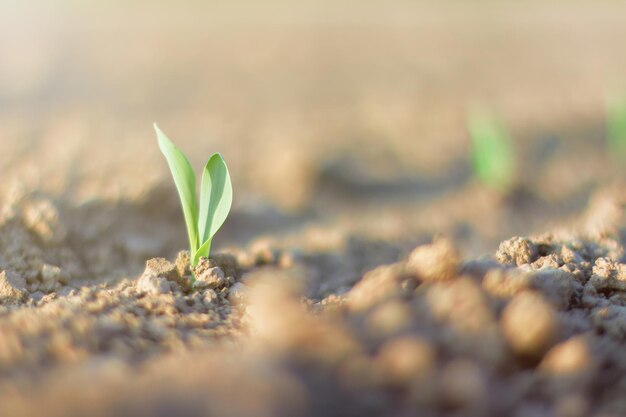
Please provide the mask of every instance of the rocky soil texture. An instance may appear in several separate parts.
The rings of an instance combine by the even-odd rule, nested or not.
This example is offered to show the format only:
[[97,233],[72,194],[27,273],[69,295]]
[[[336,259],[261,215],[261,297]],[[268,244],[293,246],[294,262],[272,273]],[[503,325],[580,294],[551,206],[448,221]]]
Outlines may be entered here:
[[288,250],[261,240],[244,250],[223,252],[203,261],[194,269],[197,284],[189,286],[190,269],[185,251],[172,262],[159,258],[149,259],[141,276],[116,282],[89,282],[78,279],[81,266],[71,253],[55,253],[53,241],[62,228],[45,205],[34,204],[34,221],[28,209],[8,211],[3,222],[0,286],[0,415],[39,416],[44,406],[47,416],[233,415],[238,416],[420,415],[429,416],[617,416],[626,414],[626,349],[626,270],[623,240],[623,192],[604,193],[576,225],[576,232],[563,231],[503,241],[493,257],[465,260],[450,241],[442,237],[418,246],[397,262],[379,264],[347,282],[345,271],[369,258],[372,245],[350,239],[340,243],[353,248],[350,253],[334,256]]

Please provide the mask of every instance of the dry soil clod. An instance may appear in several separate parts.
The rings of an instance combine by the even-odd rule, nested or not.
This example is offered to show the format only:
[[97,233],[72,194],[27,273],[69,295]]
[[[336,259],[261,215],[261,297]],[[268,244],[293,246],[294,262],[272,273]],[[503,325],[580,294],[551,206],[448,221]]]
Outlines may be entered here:
[[26,287],[26,281],[19,275],[13,272],[4,270],[0,272],[0,304],[16,304],[24,301],[28,294]]
[[198,266],[194,268],[194,273],[195,279],[193,287],[197,289],[212,289],[214,290],[223,288],[229,285],[222,269],[217,266],[204,257],[199,263]]
[[558,321],[554,309],[541,294],[533,291],[524,291],[515,296],[503,311],[501,323],[503,333],[511,348],[517,355],[530,357],[540,358],[556,340],[558,336]]
[[519,237],[515,237],[501,243],[495,257],[501,264],[517,266],[524,264],[529,264],[533,262],[538,255],[538,249],[536,245],[528,239]]
[[416,275],[419,279],[427,282],[447,280],[451,279],[457,275],[460,261],[460,256],[457,250],[451,242],[444,238],[438,238],[432,243],[427,245],[419,246],[410,254],[407,263],[407,270]]

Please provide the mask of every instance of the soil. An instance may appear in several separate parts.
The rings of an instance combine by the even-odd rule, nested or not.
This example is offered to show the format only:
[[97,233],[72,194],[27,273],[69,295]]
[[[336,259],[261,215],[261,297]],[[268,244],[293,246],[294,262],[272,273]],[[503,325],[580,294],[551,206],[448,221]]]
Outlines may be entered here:
[[465,260],[450,239],[440,237],[414,248],[406,257],[388,249],[388,258],[400,258],[395,262],[383,262],[385,246],[342,236],[337,243],[344,251],[293,250],[262,240],[242,249],[217,253],[194,268],[196,283],[191,287],[188,254],[182,251],[176,259],[150,258],[140,276],[113,281],[82,279],[87,271],[75,251],[54,249],[69,233],[47,200],[36,199],[5,208],[2,224],[0,291],[0,415],[38,416],[45,405],[47,416],[206,415],[393,415],[560,416],[625,415],[626,369],[626,267],[624,261],[623,227],[624,189],[613,188],[575,224],[574,231],[557,231],[527,238],[516,237],[503,241],[493,256]]
[[[151,6],[141,3],[122,10],[116,2],[89,8],[61,0],[36,14],[27,6],[0,4],[0,56],[10,56],[0,73],[0,417],[211,416],[416,416],[626,417],[626,188],[622,161],[604,147],[603,91],[626,72],[626,51],[614,43],[626,35],[625,7],[615,2],[529,3],[522,6],[484,2],[470,6],[441,2],[373,2],[291,6],[271,3],[272,15],[251,4],[245,17],[235,6]],[[213,242],[214,251],[192,271],[178,198],[150,127],[155,119],[199,169],[205,156],[218,149],[228,161],[236,193],[233,211]],[[516,185],[505,194],[489,190],[472,178],[464,116],[473,102],[486,102],[498,109],[510,130],[519,159]],[[18,23],[28,20],[37,26],[36,33]]]

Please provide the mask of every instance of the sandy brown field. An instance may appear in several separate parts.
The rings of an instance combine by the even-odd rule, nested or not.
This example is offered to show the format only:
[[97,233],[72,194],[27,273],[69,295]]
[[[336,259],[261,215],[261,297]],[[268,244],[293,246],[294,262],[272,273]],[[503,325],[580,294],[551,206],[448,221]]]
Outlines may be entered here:
[[[623,164],[605,145],[606,95],[626,90],[626,4],[617,1],[497,2],[328,1],[316,2],[109,2],[105,4],[63,1],[0,2],[0,416],[506,416],[605,417],[626,415],[626,286]],[[187,239],[177,195],[151,126],[154,121],[187,153],[198,172],[211,152],[220,151],[228,161],[235,192],[232,214],[215,239],[212,259],[201,266],[204,286],[190,289],[184,257]],[[516,187],[505,195],[489,190],[472,176],[466,118],[470,108],[487,105],[501,116],[512,136],[518,162]]]

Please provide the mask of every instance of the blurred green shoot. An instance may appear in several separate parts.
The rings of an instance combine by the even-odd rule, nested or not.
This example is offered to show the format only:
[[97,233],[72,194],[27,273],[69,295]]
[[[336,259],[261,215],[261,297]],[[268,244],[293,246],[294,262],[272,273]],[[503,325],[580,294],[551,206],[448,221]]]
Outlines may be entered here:
[[212,239],[227,217],[232,204],[232,186],[227,166],[220,153],[214,153],[207,162],[204,168],[201,182],[200,203],[198,207],[196,195],[196,178],[190,163],[187,158],[167,137],[154,123],[160,149],[167,161],[173,177],[180,199],[186,224],[189,241],[191,265],[196,266],[200,258],[209,256]]
[[471,155],[474,174],[485,186],[500,192],[506,192],[512,187],[515,179],[515,157],[509,136],[502,122],[488,112],[471,112],[468,121],[468,128],[471,139]]
[[607,112],[606,139],[608,148],[611,155],[616,157],[623,161],[626,159],[626,97],[618,98],[614,96],[610,96],[607,100]]

